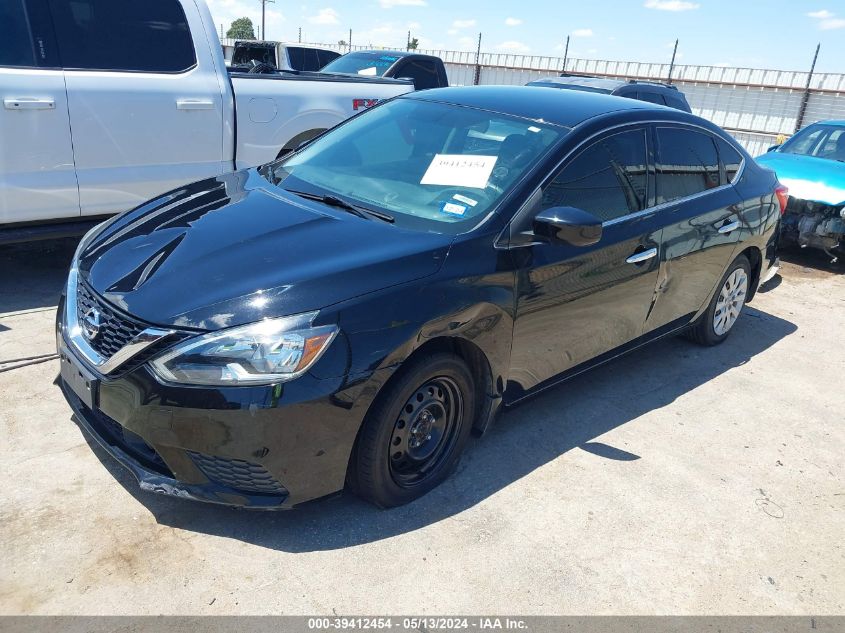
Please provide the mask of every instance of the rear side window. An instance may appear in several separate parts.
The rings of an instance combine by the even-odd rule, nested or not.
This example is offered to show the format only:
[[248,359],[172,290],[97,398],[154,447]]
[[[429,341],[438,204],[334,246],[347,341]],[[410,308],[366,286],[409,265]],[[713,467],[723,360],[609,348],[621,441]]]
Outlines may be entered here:
[[325,64],[321,64],[317,49],[299,47],[287,47],[289,62],[292,69],[302,71],[317,71]]
[[572,206],[589,212],[605,222],[645,209],[647,189],[647,168],[645,131],[640,129],[615,134],[593,144],[579,154],[569,163],[546,189],[543,194],[542,204],[543,208],[558,206]]
[[157,72],[173,73],[188,70],[196,64],[194,48],[186,17],[178,0],[50,0],[63,67],[70,69]]
[[654,92],[644,91],[639,91],[637,94],[637,98],[642,101],[644,101],[660,105],[667,105],[663,95]]
[[725,179],[722,184],[733,183],[742,165],[743,157],[736,149],[723,139],[717,137],[716,141],[719,153],[719,156],[725,171]]
[[680,128],[657,128],[657,203],[660,204],[686,197],[720,186],[720,178],[719,161],[713,137],[707,134]]
[[393,75],[396,77],[409,77],[413,79],[416,91],[434,88],[438,86],[437,68],[432,61],[424,60],[415,60],[404,63]]
[[47,9],[42,0],[0,0],[0,61],[0,66],[11,67],[58,67],[58,61]]

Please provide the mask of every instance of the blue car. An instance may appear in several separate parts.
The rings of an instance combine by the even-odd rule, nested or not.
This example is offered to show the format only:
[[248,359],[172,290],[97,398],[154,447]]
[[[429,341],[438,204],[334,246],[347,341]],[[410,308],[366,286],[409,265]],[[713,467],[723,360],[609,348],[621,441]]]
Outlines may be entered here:
[[757,158],[758,163],[775,171],[779,181],[789,189],[789,197],[781,228],[781,243],[822,249],[836,261],[837,257],[845,254],[845,121],[824,121],[806,127],[782,145],[772,147],[767,154]]

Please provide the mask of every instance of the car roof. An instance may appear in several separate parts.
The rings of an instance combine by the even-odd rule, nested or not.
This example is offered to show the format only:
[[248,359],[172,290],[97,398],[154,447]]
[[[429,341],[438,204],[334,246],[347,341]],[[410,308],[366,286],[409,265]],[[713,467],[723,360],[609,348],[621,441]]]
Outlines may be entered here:
[[530,82],[534,84],[540,83],[548,85],[573,85],[605,90],[612,91],[628,83],[622,80],[606,78],[594,77],[569,76],[567,77],[546,77]]
[[685,113],[647,102],[604,94],[569,90],[552,90],[542,87],[520,86],[469,86],[461,87],[440,88],[406,94],[399,98],[406,98],[441,102],[477,108],[572,128],[589,119],[616,111],[649,110],[659,111],[662,116],[668,113]]

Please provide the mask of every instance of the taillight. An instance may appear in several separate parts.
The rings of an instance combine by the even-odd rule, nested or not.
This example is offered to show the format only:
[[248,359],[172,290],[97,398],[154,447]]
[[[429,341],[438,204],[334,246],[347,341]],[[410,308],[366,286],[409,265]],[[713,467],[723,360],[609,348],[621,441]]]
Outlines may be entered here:
[[780,212],[782,216],[784,214],[788,203],[789,194],[788,193],[789,191],[787,187],[781,184],[779,184],[775,189],[775,193],[779,203],[780,207]]

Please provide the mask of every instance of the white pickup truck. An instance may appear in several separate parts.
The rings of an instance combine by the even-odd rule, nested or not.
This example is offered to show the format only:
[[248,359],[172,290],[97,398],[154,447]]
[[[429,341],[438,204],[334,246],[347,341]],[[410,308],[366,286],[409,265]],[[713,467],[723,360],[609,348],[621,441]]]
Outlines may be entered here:
[[105,216],[121,212],[184,183],[267,162],[378,101],[414,90],[411,82],[376,78],[304,73],[255,74],[228,72],[212,18],[203,0],[0,0],[0,24],[4,25],[0,51],[0,243],[73,234]]

